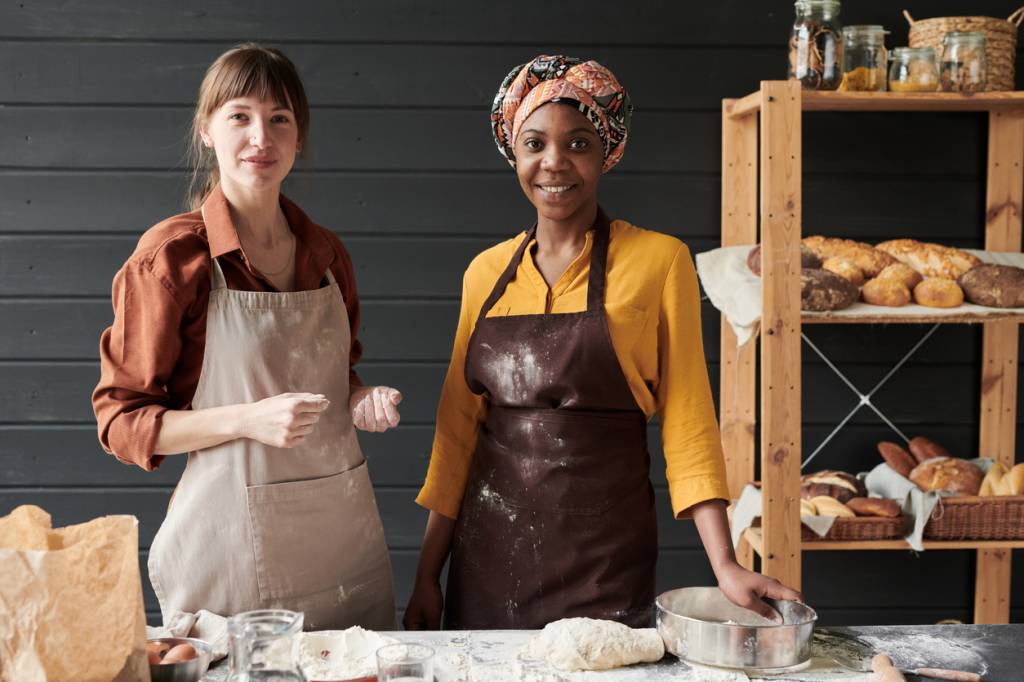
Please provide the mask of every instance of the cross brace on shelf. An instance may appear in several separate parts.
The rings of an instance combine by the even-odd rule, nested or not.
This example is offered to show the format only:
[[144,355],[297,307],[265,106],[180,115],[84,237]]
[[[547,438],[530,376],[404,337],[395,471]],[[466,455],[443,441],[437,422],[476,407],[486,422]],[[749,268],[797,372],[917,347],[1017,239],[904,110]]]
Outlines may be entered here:
[[843,373],[809,338],[805,332],[801,331],[801,336],[803,340],[825,363],[860,400],[854,407],[833,429],[815,449],[801,464],[801,471],[813,460],[862,407],[867,407],[876,413],[878,417],[906,442],[910,440],[871,400],[872,396],[908,361],[941,325],[936,323],[924,335],[891,369],[869,392],[863,394]]

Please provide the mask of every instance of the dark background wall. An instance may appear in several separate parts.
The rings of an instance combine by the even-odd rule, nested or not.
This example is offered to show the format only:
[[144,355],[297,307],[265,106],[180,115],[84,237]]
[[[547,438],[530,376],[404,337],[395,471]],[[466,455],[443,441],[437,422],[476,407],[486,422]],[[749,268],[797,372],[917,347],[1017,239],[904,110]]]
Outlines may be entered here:
[[[621,165],[603,181],[602,201],[613,215],[682,237],[696,253],[719,243],[720,100],[754,91],[759,80],[782,78],[792,13],[791,2],[547,2],[532,8],[478,2],[195,0],[175,2],[4,0],[0,11],[0,515],[23,503],[41,504],[61,525],[113,513],[135,514],[141,522],[141,559],[161,520],[184,458],[150,474],[120,464],[98,448],[89,397],[98,376],[97,340],[111,320],[110,281],[144,229],[182,208],[184,139],[201,73],[216,56],[236,42],[255,39],[282,47],[300,67],[313,106],[311,160],[294,172],[286,189],[316,220],[338,232],[353,253],[363,305],[364,379],[404,390],[403,423],[392,433],[363,436],[393,556],[400,607],[409,594],[425,514],[412,501],[426,469],[435,409],[456,320],[462,271],[474,254],[526,226],[531,210],[491,141],[486,113],[495,88],[511,67],[543,52],[591,56],[610,66],[630,90],[637,108],[629,147]],[[804,230],[876,241],[906,235],[974,247],[982,246],[986,119],[976,114],[810,114],[805,120]],[[971,619],[974,554],[936,551],[917,556],[907,552],[816,552],[804,556],[805,594],[827,623],[928,623],[944,617]],[[980,331],[951,326],[941,329],[877,397],[876,403],[912,435],[926,434],[969,456],[977,443]],[[882,377],[925,327],[813,327],[809,333],[865,390]],[[713,578],[691,524],[671,521],[657,437],[652,437],[662,540],[659,587],[710,583]],[[856,404],[856,398],[806,350],[804,443],[811,448]],[[873,442],[888,436],[886,426],[862,411],[812,466],[866,470],[877,463]],[[882,23],[892,31],[889,46],[906,44],[906,26],[893,2],[846,2],[844,23]],[[718,384],[718,314],[704,304],[705,342],[712,382]],[[919,17],[964,13],[962,1],[904,2]],[[1024,619],[1024,556],[1016,552],[1013,621]],[[1006,17],[1016,4],[983,0],[970,6],[977,13]],[[158,607],[144,580],[151,621]]]

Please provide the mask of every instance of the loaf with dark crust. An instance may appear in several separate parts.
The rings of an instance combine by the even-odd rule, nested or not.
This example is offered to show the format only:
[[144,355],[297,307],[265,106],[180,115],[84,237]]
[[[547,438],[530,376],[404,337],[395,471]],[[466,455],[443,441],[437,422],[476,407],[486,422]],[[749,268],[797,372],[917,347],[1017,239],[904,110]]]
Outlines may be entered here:
[[988,264],[981,264],[969,270],[958,278],[957,283],[961,286],[968,301],[978,305],[1003,308],[1016,307],[1024,307],[1024,269],[1012,266]]

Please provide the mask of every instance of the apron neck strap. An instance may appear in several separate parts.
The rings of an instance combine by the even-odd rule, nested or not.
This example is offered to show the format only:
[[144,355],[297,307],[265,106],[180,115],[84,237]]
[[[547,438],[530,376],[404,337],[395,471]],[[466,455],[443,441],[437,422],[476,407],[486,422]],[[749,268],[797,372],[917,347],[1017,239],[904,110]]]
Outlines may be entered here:
[[324,276],[330,286],[336,284],[336,279],[331,270],[329,266],[326,271]]
[[211,290],[226,289],[226,280],[217,257],[213,257],[211,260]]
[[[588,285],[588,311],[603,310],[606,285],[607,254],[610,232],[610,220],[599,205],[593,226],[594,234],[590,258]],[[537,227],[536,222],[527,233],[481,308],[478,320],[483,320],[504,292],[509,282],[513,279],[528,246],[535,237]]]

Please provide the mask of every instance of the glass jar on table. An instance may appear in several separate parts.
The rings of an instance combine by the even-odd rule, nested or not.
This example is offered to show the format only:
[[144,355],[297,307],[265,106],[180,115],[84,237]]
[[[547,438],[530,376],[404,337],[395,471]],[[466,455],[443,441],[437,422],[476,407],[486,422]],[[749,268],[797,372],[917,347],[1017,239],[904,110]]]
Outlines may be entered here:
[[228,682],[307,682],[293,655],[293,640],[303,629],[303,613],[284,610],[258,610],[238,614],[228,619],[229,653],[229,671]]
[[804,89],[833,90],[839,87],[842,77],[843,49],[842,28],[839,19],[841,5],[839,0],[798,0],[795,4],[795,18],[789,46],[789,78],[800,80]]
[[843,27],[843,70],[842,83],[839,89],[849,91],[884,91],[886,87],[887,52],[884,44],[887,33],[882,25],[858,25]]

